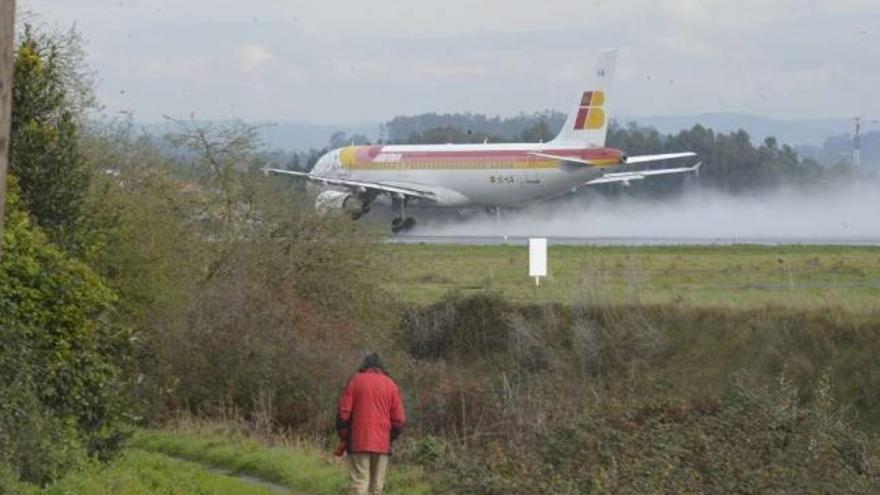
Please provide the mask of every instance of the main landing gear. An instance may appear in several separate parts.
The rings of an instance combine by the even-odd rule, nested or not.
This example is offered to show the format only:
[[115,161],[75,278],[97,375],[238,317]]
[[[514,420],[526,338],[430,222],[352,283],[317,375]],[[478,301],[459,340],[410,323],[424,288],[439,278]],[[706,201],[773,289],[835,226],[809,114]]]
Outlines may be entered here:
[[391,228],[393,233],[399,233],[399,232],[412,229],[416,224],[415,218],[409,217],[404,219],[400,218],[393,218]]
[[392,203],[392,208],[396,216],[392,221],[391,228],[392,232],[396,234],[402,231],[410,230],[415,227],[416,221],[414,218],[406,216],[406,198],[393,198]]

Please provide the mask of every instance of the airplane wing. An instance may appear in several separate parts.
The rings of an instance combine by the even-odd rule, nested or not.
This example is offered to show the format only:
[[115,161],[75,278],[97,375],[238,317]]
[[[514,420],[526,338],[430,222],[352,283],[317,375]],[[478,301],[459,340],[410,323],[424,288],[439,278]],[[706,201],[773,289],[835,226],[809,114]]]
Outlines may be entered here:
[[697,156],[697,153],[693,152],[680,152],[678,153],[674,153],[650,155],[630,156],[625,159],[625,164],[632,164],[658,161]]
[[302,177],[310,181],[328,185],[341,186],[346,187],[364,192],[368,190],[372,190],[393,195],[400,195],[410,197],[429,199],[435,199],[435,193],[428,189],[415,186],[364,181],[333,177],[326,177],[303,172],[271,168],[264,168],[263,172],[267,174],[271,173],[283,175]]
[[627,184],[633,180],[640,180],[650,176],[685,173],[691,172],[697,174],[699,173],[699,169],[703,162],[699,162],[691,167],[682,167],[663,169],[610,173],[606,174],[596,179],[585,182],[585,185],[591,185],[620,182]]

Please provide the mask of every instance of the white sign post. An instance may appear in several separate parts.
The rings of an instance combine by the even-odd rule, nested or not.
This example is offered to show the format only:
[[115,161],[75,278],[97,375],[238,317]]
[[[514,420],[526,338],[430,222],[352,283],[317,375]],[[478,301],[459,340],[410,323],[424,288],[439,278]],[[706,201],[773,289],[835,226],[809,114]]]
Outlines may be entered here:
[[547,242],[546,238],[529,238],[529,275],[535,278],[536,287],[540,287],[540,277],[546,277],[547,271]]

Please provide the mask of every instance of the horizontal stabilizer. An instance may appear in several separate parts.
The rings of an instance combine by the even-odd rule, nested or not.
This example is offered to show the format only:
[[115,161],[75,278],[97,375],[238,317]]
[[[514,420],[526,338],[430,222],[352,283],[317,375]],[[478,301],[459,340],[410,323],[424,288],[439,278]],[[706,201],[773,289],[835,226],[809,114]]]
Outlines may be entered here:
[[699,162],[691,167],[680,167],[664,169],[648,170],[625,172],[608,173],[598,178],[585,182],[585,185],[593,185],[611,183],[622,183],[627,184],[631,181],[636,180],[641,180],[651,176],[687,173],[699,174],[699,169],[703,162]]

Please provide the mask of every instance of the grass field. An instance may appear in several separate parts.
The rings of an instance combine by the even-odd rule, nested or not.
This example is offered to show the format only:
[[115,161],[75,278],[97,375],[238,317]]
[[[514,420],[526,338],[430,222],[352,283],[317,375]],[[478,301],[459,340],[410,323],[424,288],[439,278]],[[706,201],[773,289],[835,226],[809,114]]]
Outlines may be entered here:
[[528,277],[528,248],[523,246],[389,245],[385,247],[395,269],[384,286],[403,301],[422,304],[436,301],[451,289],[465,293],[492,290],[518,302],[575,302],[584,300],[623,303],[677,303],[701,306],[760,306],[771,304],[790,306],[812,306],[837,305],[856,310],[872,310],[880,306],[880,247],[818,246],[648,246],[642,247],[550,246],[548,254],[548,276],[539,290],[534,287],[534,281]]
[[137,449],[132,449],[125,452],[121,458],[107,466],[94,466],[89,469],[71,474],[56,484],[42,491],[34,490],[26,493],[49,495],[111,495],[124,494],[128,495],[155,494],[180,495],[197,494],[236,495],[271,495],[279,493],[268,486],[243,480],[233,476],[215,472],[201,465],[176,459],[160,454]]
[[[314,495],[326,495],[344,493],[346,485],[345,463],[331,460],[325,452],[300,447],[270,446],[242,436],[212,432],[201,429],[196,431],[142,431],[132,441],[132,445],[137,448],[170,456],[251,476],[293,489],[298,493]],[[393,466],[389,472],[386,488],[388,495],[403,494],[417,495],[427,493],[428,487],[415,469]]]
[[[217,495],[336,495],[345,492],[346,479],[345,462],[333,460],[326,452],[303,446],[273,446],[236,434],[214,430],[203,425],[197,429],[143,430],[136,433],[120,457],[106,465],[96,463],[82,470],[73,472],[45,489],[22,483],[13,488],[13,492],[23,495],[116,495],[164,494],[171,495],[206,494]],[[429,485],[416,467],[391,466],[385,492],[392,495],[429,493]]]

